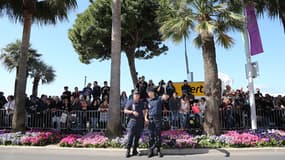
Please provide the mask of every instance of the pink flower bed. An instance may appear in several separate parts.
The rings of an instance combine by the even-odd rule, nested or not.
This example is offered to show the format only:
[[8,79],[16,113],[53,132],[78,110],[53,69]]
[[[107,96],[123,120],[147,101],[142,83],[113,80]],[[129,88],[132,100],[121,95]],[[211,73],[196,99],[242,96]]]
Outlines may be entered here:
[[66,147],[76,147],[77,141],[77,139],[81,137],[80,135],[70,134],[72,135],[69,135],[62,139],[59,144],[61,145],[59,146]]
[[103,133],[88,133],[88,134],[76,140],[84,147],[106,147],[106,146],[108,139]]
[[57,132],[35,132],[31,131],[33,132],[27,132],[21,139],[21,143],[24,145],[28,145],[43,146],[45,145],[58,143],[61,138],[60,134]]
[[256,146],[261,143],[269,142],[269,138],[262,138],[254,134],[250,133],[239,133],[235,131],[230,131],[223,135],[229,139],[228,144],[234,146],[232,145],[241,146]]
[[60,146],[71,147],[105,147],[107,146],[108,138],[102,133],[89,133],[83,136],[77,135],[69,135],[61,140],[60,142]]
[[198,143],[197,142],[194,138],[194,137],[190,135],[190,134],[185,131],[181,130],[170,130],[168,131],[164,131],[161,133],[162,139],[162,143],[163,143],[165,147],[176,148],[177,148],[196,147],[194,146]]

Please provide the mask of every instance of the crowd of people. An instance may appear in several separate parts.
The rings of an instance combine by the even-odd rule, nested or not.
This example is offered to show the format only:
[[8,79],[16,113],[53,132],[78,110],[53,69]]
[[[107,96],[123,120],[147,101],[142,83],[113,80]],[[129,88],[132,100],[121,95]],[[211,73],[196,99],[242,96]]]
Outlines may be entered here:
[[[223,102],[220,108],[220,109],[224,109],[229,107],[232,108],[245,109],[246,111],[249,107],[249,96],[248,91],[243,91],[243,89],[232,90],[231,86],[227,85],[224,91],[223,90],[222,102]],[[257,88],[255,93],[255,97],[256,109],[259,111],[269,111],[274,109],[276,110],[285,109],[285,96],[279,95],[275,97],[269,94],[264,95],[261,93],[259,88]]]
[[[231,86],[227,85],[223,93],[222,99],[222,103],[220,107],[220,112],[222,115],[222,120],[224,123],[224,127],[233,129],[235,128],[239,128],[242,126],[246,127],[250,126],[250,108],[249,95],[248,91],[243,91],[242,89],[232,90]],[[259,127],[270,127],[274,127],[281,128],[285,126],[281,126],[285,120],[285,96],[279,95],[275,97],[268,94],[263,95],[257,87],[254,97],[256,106],[257,119]]]
[[[134,90],[139,91],[141,100],[148,98],[147,90],[154,90],[156,96],[161,96],[166,93],[170,97],[168,101],[163,104],[163,113],[170,112],[173,114],[167,119],[173,124],[177,124],[176,127],[183,128],[187,128],[189,124],[187,122],[189,119],[189,115],[193,113],[199,118],[197,118],[201,123],[203,116],[203,112],[205,111],[206,103],[205,98],[196,99],[191,92],[191,88],[186,80],[184,80],[184,84],[179,88],[175,88],[171,80],[166,83],[162,80],[157,83],[157,85],[150,79],[147,83],[144,76],[139,78],[135,88],[128,97],[126,91],[122,91],[120,98],[120,106],[123,112],[123,110],[129,100],[132,99]],[[102,113],[101,119],[107,119],[104,113],[107,113],[109,106],[109,100],[110,88],[107,81],[104,81],[103,86],[100,86],[96,80],[93,84],[89,83],[81,90],[76,86],[73,91],[70,91],[68,86],[65,86],[61,96],[52,96],[42,95],[39,97],[31,95],[30,97],[26,96],[26,109],[27,113],[40,113],[48,111],[52,111],[63,110],[68,112],[77,111],[97,111]],[[224,91],[223,89],[222,103],[220,107],[220,111],[226,111],[236,109],[242,110],[248,113],[250,112],[248,92],[241,89],[233,90],[228,84]],[[255,96],[257,110],[260,111],[270,112],[272,110],[280,110],[285,109],[285,96],[280,96],[274,97],[268,94],[263,95],[258,88],[255,94]],[[10,95],[6,98],[3,92],[0,92],[0,109],[5,111],[5,115],[12,115],[15,108],[15,103],[14,96]],[[178,97],[177,90],[180,89],[183,95]],[[229,114],[232,115],[229,119],[235,119],[234,114]]]

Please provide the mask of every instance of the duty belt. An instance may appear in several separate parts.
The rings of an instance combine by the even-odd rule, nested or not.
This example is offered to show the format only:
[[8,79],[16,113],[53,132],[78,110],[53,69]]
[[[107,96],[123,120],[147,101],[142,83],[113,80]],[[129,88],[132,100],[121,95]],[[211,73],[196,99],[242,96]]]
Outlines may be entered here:
[[161,117],[149,117],[149,120],[161,120]]

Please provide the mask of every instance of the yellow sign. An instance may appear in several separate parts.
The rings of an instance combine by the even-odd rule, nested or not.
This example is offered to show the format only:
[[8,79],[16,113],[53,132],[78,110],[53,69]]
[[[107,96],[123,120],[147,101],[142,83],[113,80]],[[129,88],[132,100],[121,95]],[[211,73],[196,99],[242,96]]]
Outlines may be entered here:
[[[189,83],[191,89],[191,93],[195,96],[205,96],[204,93],[204,82],[188,82],[188,85]],[[178,93],[178,96],[182,96],[182,90],[181,88],[184,83],[182,82],[174,82],[173,84],[175,88],[177,93]]]

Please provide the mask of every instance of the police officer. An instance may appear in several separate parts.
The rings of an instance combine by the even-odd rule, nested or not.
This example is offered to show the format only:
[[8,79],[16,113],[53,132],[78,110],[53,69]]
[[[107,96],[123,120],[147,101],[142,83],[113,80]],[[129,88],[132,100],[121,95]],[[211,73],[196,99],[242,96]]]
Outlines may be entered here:
[[138,148],[138,142],[141,135],[141,133],[144,127],[144,120],[147,120],[146,115],[146,109],[145,104],[144,102],[140,100],[140,94],[138,90],[135,90],[133,94],[133,99],[129,100],[126,105],[124,111],[124,113],[128,115],[130,119],[128,123],[127,129],[128,133],[128,137],[127,148],[126,156],[127,158],[131,156],[130,154],[130,150],[133,144],[132,156],[133,155],[138,155],[137,146]]
[[160,97],[156,97],[155,95],[155,91],[154,89],[150,89],[149,88],[148,93],[149,98],[147,99],[148,105],[148,110],[149,125],[148,127],[150,132],[149,151],[148,156],[149,158],[153,156],[154,154],[154,149],[157,148],[157,152],[159,157],[161,157],[163,156],[160,149],[161,145],[161,127],[162,119],[163,101],[167,101],[169,97],[166,93],[164,94]]

